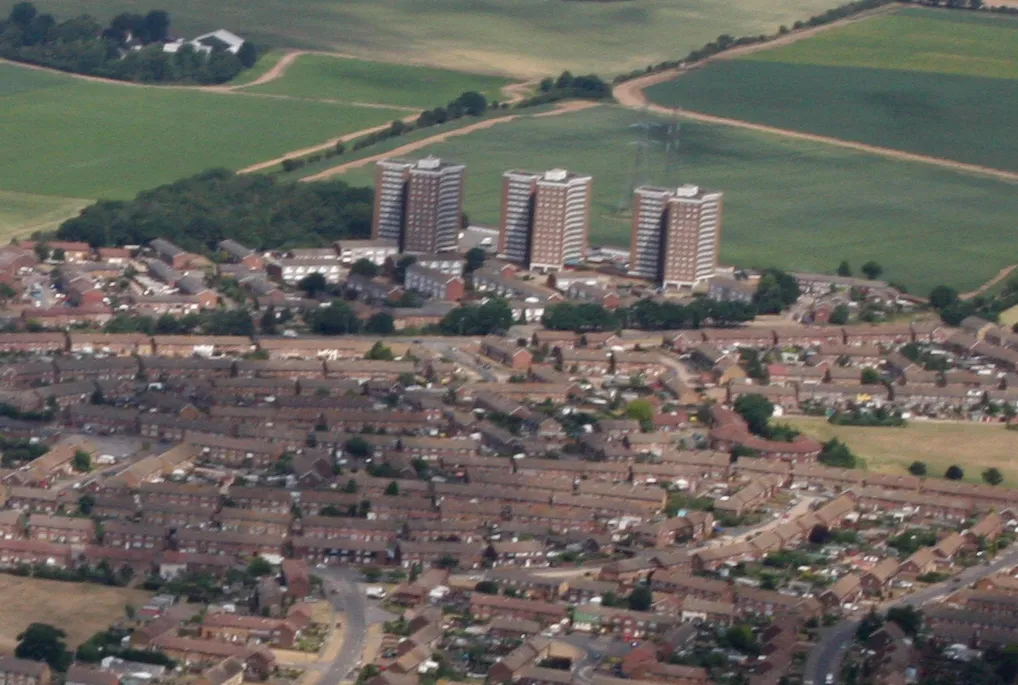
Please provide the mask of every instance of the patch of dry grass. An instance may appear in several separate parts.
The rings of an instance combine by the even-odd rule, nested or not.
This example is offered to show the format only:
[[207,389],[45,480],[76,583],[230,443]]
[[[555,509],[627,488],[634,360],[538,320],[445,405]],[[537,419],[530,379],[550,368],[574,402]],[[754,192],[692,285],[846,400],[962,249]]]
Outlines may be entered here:
[[1018,488],[1018,462],[1015,457],[1018,446],[1018,433],[1006,430],[1002,424],[986,424],[951,422],[913,422],[903,428],[835,426],[820,418],[806,417],[786,417],[781,420],[818,439],[825,440],[835,437],[847,444],[854,453],[865,459],[867,470],[904,475],[912,461],[926,462],[930,476],[941,476],[950,465],[959,465],[965,472],[965,480],[980,483],[982,471],[990,467],[997,467],[1004,476],[1006,485]]
[[0,605],[4,619],[0,624],[0,652],[13,653],[19,634],[33,622],[48,623],[66,631],[68,645],[73,648],[124,615],[126,605],[130,604],[137,608],[143,606],[151,596],[152,592],[79,583],[44,580],[0,574]]

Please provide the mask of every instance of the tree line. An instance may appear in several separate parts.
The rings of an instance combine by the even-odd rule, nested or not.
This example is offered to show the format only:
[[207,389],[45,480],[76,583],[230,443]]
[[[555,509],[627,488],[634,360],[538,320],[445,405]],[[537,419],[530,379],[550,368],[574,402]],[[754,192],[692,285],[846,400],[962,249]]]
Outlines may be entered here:
[[[782,24],[776,34],[735,37],[725,34],[697,49],[692,50],[685,58],[664,61],[614,77],[613,83],[617,84],[649,74],[676,68],[682,66],[690,66],[727,50],[748,45],[770,42],[793,31],[821,26],[887,5],[895,3],[900,0],[856,0],[803,20],[794,22],[791,28]],[[982,0],[901,0],[899,1],[926,6],[953,9],[973,10],[1012,15],[1018,15],[1018,7],[1004,6],[987,7]]]
[[211,54],[205,55],[186,43],[175,53],[163,52],[163,45],[168,38],[171,16],[164,10],[151,10],[147,14],[121,13],[104,26],[86,14],[59,22],[51,14],[39,12],[31,2],[21,2],[13,6],[7,19],[0,21],[0,57],[70,72],[128,81],[155,83],[187,83],[210,84],[228,81],[257,61],[257,48],[247,40],[235,56],[219,46],[213,45]]
[[[341,141],[332,148],[303,157],[291,157],[282,162],[283,171],[289,173],[326,159],[345,154],[347,150],[358,151],[373,145],[423,129],[457,120],[466,117],[479,117],[490,112],[507,109],[509,104],[495,100],[490,101],[482,94],[475,91],[466,91],[445,105],[422,111],[414,122],[408,122],[401,119],[393,120],[388,128],[372,132],[353,140],[349,147]],[[570,98],[591,99],[595,100],[612,98],[611,86],[594,74],[575,76],[565,70],[558,78],[546,78],[540,82],[538,94],[516,103],[515,108],[531,107]]]
[[[996,295],[982,294],[963,300],[955,288],[944,285],[937,286],[929,293],[929,306],[938,312],[943,322],[952,326],[958,326],[967,316],[977,316],[992,322],[998,322],[1001,313],[1018,304],[1018,276],[1007,280]],[[1018,332],[1018,325],[1013,328]]]
[[617,330],[625,328],[644,330],[662,330],[695,329],[709,323],[716,326],[723,326],[746,322],[755,318],[756,310],[751,304],[697,299],[688,304],[666,301],[660,303],[646,298],[627,308],[622,308],[612,311],[593,303],[557,303],[548,307],[542,319],[544,327],[553,330],[567,330],[579,333]]
[[547,307],[541,323],[548,329],[581,332],[615,330],[625,328],[644,330],[666,330],[697,329],[705,325],[720,327],[736,325],[753,320],[757,314],[779,313],[798,300],[801,291],[794,276],[777,269],[768,269],[763,272],[752,302],[725,301],[697,298],[686,304],[670,301],[641,300],[632,306],[612,311],[593,303],[558,303]]
[[[787,26],[781,26],[777,34],[735,37],[725,34],[697,49],[692,50],[685,58],[661,62],[616,77],[613,82],[620,83],[648,74],[675,68],[684,65],[692,65],[715,55],[737,47],[768,42],[791,32]],[[827,11],[819,15],[812,16],[808,20],[795,22],[790,30],[797,30],[824,25],[895,2],[895,0],[857,0]]]
[[[444,106],[440,106],[421,112],[414,123],[399,119],[393,120],[388,128],[371,132],[352,141],[349,150],[358,151],[381,142],[407,134],[416,130],[442,124],[468,116],[478,117],[489,111],[507,107],[504,103],[496,101],[488,101],[484,95],[475,91],[465,91]],[[349,148],[342,142],[338,142],[332,148],[303,157],[292,157],[282,161],[282,170],[288,173],[329,158],[345,154]]]
[[594,74],[579,75],[575,76],[568,71],[564,71],[556,80],[548,76],[539,83],[539,93],[518,103],[517,107],[528,107],[551,103],[560,100],[573,98],[595,100],[612,99],[611,85],[605,82],[598,76]]
[[218,242],[230,238],[254,249],[272,249],[302,246],[325,246],[341,238],[365,238],[369,235],[373,208],[373,191],[369,188],[352,187],[341,181],[304,184],[277,182],[274,177],[262,175],[240,175],[219,168],[143,192],[130,201],[100,201],[84,209],[79,216],[64,222],[55,233],[60,240],[88,242],[93,247],[145,244],[156,238],[168,236],[183,249],[199,253],[216,253]]

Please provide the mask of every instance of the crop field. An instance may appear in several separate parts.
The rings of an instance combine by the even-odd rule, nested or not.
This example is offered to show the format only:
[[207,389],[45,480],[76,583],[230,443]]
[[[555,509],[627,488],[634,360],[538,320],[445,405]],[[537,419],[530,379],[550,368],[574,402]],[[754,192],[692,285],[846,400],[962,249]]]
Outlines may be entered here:
[[803,417],[786,417],[781,420],[818,439],[825,440],[835,437],[847,444],[853,452],[864,458],[867,470],[895,474],[905,474],[912,461],[925,461],[930,476],[941,476],[950,465],[960,465],[965,473],[965,481],[980,482],[982,471],[990,467],[997,467],[1005,477],[1005,485],[1018,488],[1018,464],[1013,460],[1016,437],[1014,432],[1006,430],[1002,424],[938,423],[913,422],[903,428],[833,426],[821,418]]
[[80,199],[0,191],[0,243],[6,243],[12,238],[28,234],[37,230],[51,230],[67,218],[74,215],[93,201]]
[[4,608],[4,621],[0,631],[0,651],[7,654],[13,653],[18,635],[33,621],[42,621],[58,627],[67,632],[67,643],[72,649],[98,631],[106,628],[116,619],[123,616],[128,603],[139,609],[152,596],[151,592],[77,583],[35,579],[4,574],[0,576],[0,603]]
[[[283,4],[269,0],[175,0],[170,7],[162,0],[39,0],[40,12],[51,12],[59,17],[86,12],[103,21],[122,11],[170,10],[174,34],[193,35],[222,27],[276,48],[296,47],[334,51],[371,59],[418,63],[454,69],[528,77],[556,74],[564,70],[613,74],[683,55],[722,34],[743,35],[775,32],[779,27],[835,7],[840,0],[714,0],[707,5],[697,0],[642,0],[638,2],[592,2],[551,0],[297,0]],[[0,0],[0,13],[7,14],[16,0]]]
[[[75,198],[127,198],[142,190],[212,167],[238,168],[349,132],[390,121],[405,113],[394,110],[181,89],[134,87],[89,82],[67,76],[0,64],[0,140],[4,140],[4,154],[0,166],[0,190]],[[0,197],[0,214],[5,211]]]
[[647,88],[648,97],[659,104],[758,123],[1008,170],[1018,170],[1018,88],[1018,18],[910,8],[860,21],[783,46],[761,50],[730,60],[720,60],[668,82]]
[[[963,290],[975,288],[1016,258],[999,246],[1011,243],[1018,200],[1013,184],[828,146],[726,127],[682,122],[680,160],[669,177],[660,147],[652,144],[648,153],[648,172],[642,179],[657,184],[694,183],[726,192],[721,258],[726,263],[750,267],[777,266],[792,270],[832,271],[843,258],[855,264],[874,259],[884,265],[886,278],[905,283],[913,292],[924,293],[942,281]],[[564,167],[594,176],[591,242],[629,246],[631,215],[618,209],[630,186],[639,131],[633,126],[649,117],[614,106],[601,106],[558,116],[519,119],[426,148],[414,154],[434,153],[468,163],[465,209],[472,221],[497,226],[502,172],[507,169]],[[354,184],[371,184],[374,178],[370,165],[340,176]],[[363,156],[381,151],[369,146]]]
[[493,101],[504,99],[500,88],[512,82],[503,78],[434,68],[386,63],[313,54],[299,56],[280,79],[246,89],[250,91],[304,98],[330,99],[345,102],[379,104],[426,109],[445,104],[466,91],[478,91]]

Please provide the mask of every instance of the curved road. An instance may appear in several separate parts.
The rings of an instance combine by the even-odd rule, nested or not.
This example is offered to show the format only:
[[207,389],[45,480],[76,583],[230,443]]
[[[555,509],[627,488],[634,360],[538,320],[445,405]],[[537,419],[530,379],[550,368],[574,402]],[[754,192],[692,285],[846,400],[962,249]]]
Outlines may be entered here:
[[[898,606],[912,606],[918,608],[931,603],[939,601],[959,589],[1001,571],[1018,565],[1018,546],[1001,554],[991,563],[966,569],[947,581],[929,586],[899,599],[883,603],[877,607],[881,611]],[[823,685],[828,674],[833,674],[836,681],[844,654],[854,637],[856,629],[860,621],[854,618],[849,618],[830,628],[809,654],[804,674],[804,685]]]

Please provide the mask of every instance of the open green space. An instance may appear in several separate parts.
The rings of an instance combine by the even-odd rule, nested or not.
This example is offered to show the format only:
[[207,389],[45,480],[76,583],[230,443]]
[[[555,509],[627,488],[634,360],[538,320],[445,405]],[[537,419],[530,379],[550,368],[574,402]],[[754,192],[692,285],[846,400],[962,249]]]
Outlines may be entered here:
[[85,206],[91,204],[90,200],[0,191],[0,243],[5,243],[11,238],[29,234],[37,230],[52,230],[64,220],[73,216]]
[[[1018,214],[1018,193],[1011,184],[914,163],[901,162],[839,148],[725,127],[681,122],[681,157],[669,176],[662,147],[651,144],[647,154],[647,173],[636,177],[656,184],[693,183],[725,191],[721,261],[748,267],[774,266],[803,271],[832,271],[843,258],[856,265],[874,258],[884,266],[886,278],[905,283],[913,292],[925,294],[936,284],[948,283],[963,291],[978,286],[1016,258],[1012,246],[1015,218]],[[490,225],[498,224],[502,174],[506,169],[564,167],[594,176],[591,239],[593,243],[629,246],[632,217],[618,209],[632,182],[639,130],[633,126],[651,117],[614,106],[601,106],[572,114],[520,119],[424,148],[415,155],[430,153],[467,162],[465,209],[472,221]],[[369,165],[341,176],[354,184],[373,184],[373,170]],[[371,146],[359,153],[365,157],[378,152]],[[342,157],[344,162],[357,157],[357,153]]]
[[307,98],[331,99],[346,102],[380,104],[427,109],[446,104],[467,91],[478,91],[491,100],[503,100],[501,88],[512,82],[505,78],[441,69],[311,54],[299,56],[290,66],[283,77],[262,85],[251,87],[249,91]]
[[957,20],[958,12],[909,9],[860,21],[780,47],[764,49],[734,60],[721,60],[646,90],[650,100],[668,106],[1002,169],[1018,170],[1018,59],[1018,18],[989,15]]
[[[682,56],[725,33],[736,36],[768,33],[836,6],[840,0],[712,0],[709,4],[694,0],[641,0],[637,2],[591,2],[556,0],[296,0],[284,4],[271,0],[175,0],[170,6],[163,0],[47,0],[38,3],[39,11],[64,16],[87,12],[103,22],[121,11],[142,12],[152,9],[169,9],[174,34],[195,35],[222,27],[276,48],[294,47],[330,50],[383,61],[411,62],[464,70],[533,77],[560,73],[563,69],[611,74]],[[17,0],[0,0],[0,13],[6,15]]]
[[1005,485],[1018,488],[1018,464],[1013,460],[1016,433],[1006,430],[1003,424],[986,424],[955,422],[912,422],[903,428],[836,426],[819,417],[783,417],[780,422],[787,423],[820,440],[838,439],[847,444],[854,453],[865,459],[866,470],[903,475],[913,461],[925,461],[930,476],[942,476],[949,466],[958,464],[964,471],[966,481],[981,482],[981,472],[991,467],[997,467],[1005,477]]
[[154,87],[136,87],[88,82],[63,75],[0,64],[0,140],[4,140],[4,154],[0,164],[0,190],[81,198],[127,198],[142,190],[212,167],[240,168],[338,135],[389,121],[401,115],[399,110],[283,100],[247,95]]

